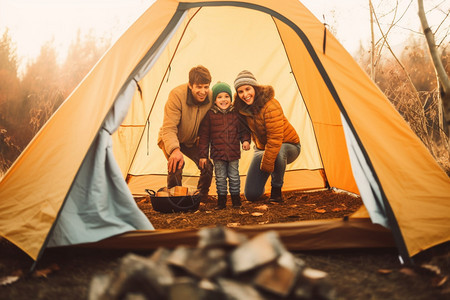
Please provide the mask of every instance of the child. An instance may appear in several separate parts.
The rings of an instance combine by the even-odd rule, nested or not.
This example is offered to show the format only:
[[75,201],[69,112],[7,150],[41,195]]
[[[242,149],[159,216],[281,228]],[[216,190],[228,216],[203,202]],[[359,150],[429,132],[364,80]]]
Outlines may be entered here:
[[240,192],[239,159],[240,159],[240,142],[242,142],[242,150],[250,150],[250,145],[251,137],[247,127],[231,103],[232,93],[230,86],[226,83],[222,82],[217,82],[212,89],[214,103],[211,109],[207,113],[201,123],[199,130],[199,164],[201,169],[207,163],[209,147],[210,149],[210,156],[214,163],[214,168],[216,179],[216,185],[218,197],[218,205],[215,210],[220,210],[226,208],[227,194],[227,177],[229,181],[229,189],[231,196],[233,207],[241,207]]

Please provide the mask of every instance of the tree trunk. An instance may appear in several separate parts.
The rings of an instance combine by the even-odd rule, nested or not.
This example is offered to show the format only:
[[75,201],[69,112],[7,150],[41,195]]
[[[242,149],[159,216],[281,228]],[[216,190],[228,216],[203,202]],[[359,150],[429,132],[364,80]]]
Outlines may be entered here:
[[418,0],[418,13],[419,17],[422,27],[433,63],[440,88],[443,110],[443,120],[445,120],[446,124],[440,124],[445,132],[447,136],[449,136],[450,128],[450,81],[449,77],[446,72],[436,46],[434,35],[429,27],[425,13],[423,4],[423,0]]
[[371,31],[371,78],[375,83],[375,45],[374,34],[373,21],[374,23],[373,16],[373,8],[371,0],[369,0],[370,21]]

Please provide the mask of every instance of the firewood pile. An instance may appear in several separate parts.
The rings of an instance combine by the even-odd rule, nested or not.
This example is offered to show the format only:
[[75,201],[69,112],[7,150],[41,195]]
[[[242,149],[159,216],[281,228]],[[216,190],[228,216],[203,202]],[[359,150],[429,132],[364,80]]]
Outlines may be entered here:
[[249,239],[244,235],[224,227],[199,229],[199,239],[197,247],[178,246],[174,249],[159,248],[151,256],[146,257],[135,254],[128,254],[121,259],[117,268],[110,274],[100,274],[92,277],[89,293],[89,300],[132,299],[175,299],[194,300],[215,299],[335,299],[335,291],[329,281],[327,273],[306,266],[304,261],[287,251],[275,231],[264,232]]

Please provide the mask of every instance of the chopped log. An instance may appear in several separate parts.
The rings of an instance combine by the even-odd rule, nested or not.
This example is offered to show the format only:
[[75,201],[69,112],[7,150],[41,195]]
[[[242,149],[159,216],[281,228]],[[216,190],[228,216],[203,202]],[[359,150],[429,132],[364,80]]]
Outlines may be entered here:
[[234,247],[238,246],[247,241],[247,237],[244,235],[228,228],[221,226],[216,227],[200,229],[198,233],[199,236],[198,247],[202,248],[211,247]]
[[201,291],[198,287],[198,281],[190,277],[181,277],[176,279],[170,287],[169,292],[168,299],[173,300],[185,299],[194,300],[199,300],[203,299],[201,293],[202,295]]
[[306,267],[304,261],[286,250],[275,231],[268,231],[249,239],[226,228],[208,228],[199,233],[200,239],[198,247],[180,246],[172,250],[159,248],[150,256],[144,257],[133,254],[128,254],[120,260],[118,268],[112,274],[95,276],[91,281],[88,300],[110,300],[123,299],[127,300],[180,299],[205,300],[210,299],[295,299],[310,300],[314,299],[335,300],[335,291],[329,281],[328,274],[322,271]]
[[205,248],[189,248],[182,246],[176,248],[167,259],[167,263],[177,266],[185,270],[191,274],[200,278],[210,278],[224,274],[228,271],[227,254],[225,250],[218,248],[213,248],[209,249]]
[[155,262],[156,263],[166,263],[167,258],[171,255],[172,251],[172,250],[166,248],[160,247],[158,249],[153,252],[153,254],[148,258],[151,260]]
[[254,280],[254,284],[262,289],[266,290],[273,293],[284,297],[290,294],[295,284],[298,275],[301,269],[297,263],[295,257],[289,252],[284,252],[277,260],[263,267],[256,276]]
[[248,271],[275,260],[283,253],[287,251],[280,241],[279,238],[278,233],[274,231],[268,231],[258,235],[244,243],[231,252],[230,258],[232,270],[236,274]]
[[298,278],[293,295],[292,299],[313,299],[332,300],[336,299],[335,291],[330,282],[327,273],[320,270],[315,269],[306,267]]
[[[143,294],[148,299],[160,299],[166,296],[168,287],[174,282],[173,274],[169,268],[164,264],[158,264],[144,257],[133,254],[129,254],[122,258],[118,270],[114,273],[107,286],[101,293],[97,293],[98,297],[92,299],[121,299],[130,294]],[[100,278],[95,279],[92,284],[97,285],[100,283]]]
[[266,299],[255,287],[250,284],[240,282],[235,280],[224,278],[218,278],[218,282],[221,288],[227,299],[246,300],[250,299],[255,300],[262,300]]

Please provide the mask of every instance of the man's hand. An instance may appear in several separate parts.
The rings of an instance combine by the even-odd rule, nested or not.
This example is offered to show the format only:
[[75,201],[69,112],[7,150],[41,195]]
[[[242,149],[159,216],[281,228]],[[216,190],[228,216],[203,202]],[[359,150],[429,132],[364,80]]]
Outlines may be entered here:
[[175,148],[170,155],[168,162],[168,172],[171,173],[175,173],[177,169],[181,169],[183,166],[184,162],[184,158],[179,148]]
[[248,150],[250,149],[250,143],[248,141],[244,141],[242,144],[242,149],[247,151]]
[[206,165],[207,163],[207,159],[205,158],[200,158],[199,161],[199,165],[202,170]]

